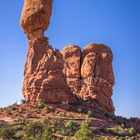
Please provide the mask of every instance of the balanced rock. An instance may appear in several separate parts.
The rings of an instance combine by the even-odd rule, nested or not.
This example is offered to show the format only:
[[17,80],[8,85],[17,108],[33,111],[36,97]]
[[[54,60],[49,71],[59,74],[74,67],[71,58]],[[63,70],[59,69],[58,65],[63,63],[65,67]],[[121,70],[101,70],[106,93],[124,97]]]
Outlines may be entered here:
[[34,36],[36,37],[43,36],[44,32],[48,27],[50,22],[50,18],[52,13],[52,0],[24,0],[24,4],[22,13],[21,17],[20,24],[24,32],[27,34],[28,38],[33,38]]
[[100,107],[103,111],[114,112],[114,109],[111,97],[112,97],[112,90],[114,83],[114,78],[112,66],[112,61],[113,57],[112,52],[109,47],[102,44],[91,44],[85,47],[83,51],[81,51],[80,47],[73,45],[66,46],[61,52],[59,50],[55,50],[49,45],[47,37],[44,37],[44,31],[48,28],[52,11],[52,0],[24,0],[24,4],[20,23],[23,30],[27,35],[28,39],[28,53],[24,71],[23,94],[27,102],[37,102],[40,98],[45,100],[46,103],[70,104],[74,104],[78,103],[79,98],[85,102],[83,103],[90,103],[91,106]]
[[27,59],[24,72],[23,93],[24,97],[25,97],[26,101],[32,101],[30,102],[36,101],[42,98],[48,103],[60,103],[64,102],[69,103],[76,103],[76,99],[70,90],[65,79],[65,77],[63,73],[64,63],[62,54],[57,50],[55,51],[54,52],[53,48],[49,45],[48,40],[45,36],[44,38],[44,32],[47,28],[49,24],[52,8],[52,0],[25,0],[21,19],[21,25],[23,29],[23,30],[27,35],[29,40],[28,45],[28,52]]

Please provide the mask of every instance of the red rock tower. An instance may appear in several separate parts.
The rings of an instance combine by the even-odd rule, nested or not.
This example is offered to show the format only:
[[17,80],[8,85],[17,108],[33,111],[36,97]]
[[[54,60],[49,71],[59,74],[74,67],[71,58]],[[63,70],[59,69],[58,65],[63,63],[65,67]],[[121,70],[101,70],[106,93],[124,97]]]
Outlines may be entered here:
[[47,103],[61,103],[64,101],[66,101],[70,103],[75,103],[76,99],[73,95],[68,86],[65,80],[65,78],[63,72],[64,63],[62,55],[58,50],[54,51],[50,45],[48,44],[48,40],[44,35],[44,31],[48,28],[52,11],[52,0],[24,0],[24,4],[21,18],[20,23],[23,30],[27,35],[28,39],[28,53],[25,67],[24,72],[23,93],[24,97],[25,97],[26,101],[36,101],[40,98],[44,98]]

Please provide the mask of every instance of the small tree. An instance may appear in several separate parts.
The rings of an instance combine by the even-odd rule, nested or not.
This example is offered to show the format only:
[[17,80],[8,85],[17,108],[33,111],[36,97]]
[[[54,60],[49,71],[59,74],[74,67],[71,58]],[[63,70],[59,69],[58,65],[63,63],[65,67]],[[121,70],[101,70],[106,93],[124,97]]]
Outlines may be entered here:
[[65,126],[68,130],[70,133],[75,132],[75,131],[77,128],[77,123],[71,120],[67,121],[67,123],[65,125]]
[[79,130],[75,133],[75,137],[79,140],[92,140],[94,137],[92,130],[88,123],[83,122],[81,125]]
[[37,107],[41,109],[42,108],[44,108],[45,104],[45,100],[43,99],[39,99],[37,103]]
[[89,117],[92,117],[93,116],[93,112],[89,110],[87,113],[88,118]]
[[135,129],[134,128],[130,128],[129,127],[128,132],[130,136],[134,136],[135,134]]
[[7,140],[11,140],[15,138],[15,130],[11,127],[7,125],[8,126],[5,126],[1,128],[0,129],[0,138],[6,139]]
[[39,122],[35,121],[37,122],[32,122],[27,125],[24,131],[25,133],[25,138],[27,139],[31,138],[29,139],[38,139],[42,137],[43,131],[43,127],[42,123],[38,121]]
[[83,108],[78,108],[77,111],[79,113],[83,113],[84,112]]
[[49,127],[46,127],[44,130],[42,137],[42,140],[53,140],[52,131]]

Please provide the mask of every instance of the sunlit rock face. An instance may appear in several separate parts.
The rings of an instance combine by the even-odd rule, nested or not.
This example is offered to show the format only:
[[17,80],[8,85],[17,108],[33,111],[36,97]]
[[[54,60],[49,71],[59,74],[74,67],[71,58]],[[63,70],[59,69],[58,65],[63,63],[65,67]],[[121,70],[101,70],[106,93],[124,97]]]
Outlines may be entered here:
[[47,37],[44,36],[44,31],[48,28],[52,11],[52,0],[24,0],[24,4],[20,22],[21,26],[23,30],[26,34],[28,38],[28,53],[24,71],[23,94],[27,102],[35,102],[42,98],[48,103],[56,103],[77,104],[79,98],[85,101],[90,101],[91,104],[96,104],[105,111],[114,112],[114,109],[111,97],[112,95],[112,90],[114,83],[114,77],[112,67],[112,61],[113,57],[112,52],[109,47],[102,44],[91,44],[85,47],[82,52],[80,47],[73,45],[66,46],[62,51],[55,50],[49,45]]
[[102,44],[90,44],[83,49],[83,51],[81,51],[80,47],[72,45],[68,46],[65,47],[62,51],[64,62],[64,69],[63,71],[65,75],[67,83],[69,86],[74,95],[75,95],[81,98],[86,101],[94,101],[99,105],[106,110],[110,112],[114,112],[114,109],[111,97],[112,95],[112,88],[114,84],[114,76],[112,66],[112,61],[113,57],[112,52],[109,47],[106,46]]
[[82,55],[81,74],[81,80],[82,78],[80,96],[85,100],[93,100],[97,102],[97,103],[108,111],[110,112],[114,112],[114,109],[111,97],[112,95],[112,88],[114,84],[114,76],[112,66],[112,61],[113,57],[112,52],[108,47],[102,44],[90,44],[84,48]]
[[24,32],[27,34],[28,38],[43,37],[44,32],[48,27],[50,22],[50,18],[52,13],[52,0],[24,0],[24,4],[21,17],[20,24]]
[[52,0],[25,0],[24,3],[21,19],[20,23],[23,30],[26,33],[29,40],[28,43],[28,53],[25,67],[24,72],[23,93],[26,100],[27,101],[36,101],[41,98],[46,99],[44,100],[48,103],[61,103],[65,101],[65,102],[72,103],[76,103],[76,99],[73,95],[66,82],[63,72],[64,63],[62,54],[57,50],[55,52],[50,45],[49,46],[48,40],[44,35],[44,31],[48,28],[52,11]]

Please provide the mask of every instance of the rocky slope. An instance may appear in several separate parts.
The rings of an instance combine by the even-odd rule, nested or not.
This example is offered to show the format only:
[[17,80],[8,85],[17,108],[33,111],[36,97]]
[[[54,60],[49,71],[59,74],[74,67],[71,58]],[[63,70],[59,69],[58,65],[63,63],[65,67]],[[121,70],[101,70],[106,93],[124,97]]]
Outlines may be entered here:
[[[140,119],[134,118],[128,119],[120,116],[116,116],[112,114],[108,113],[100,113],[93,109],[89,110],[85,106],[79,105],[71,105],[67,108],[60,104],[45,104],[39,101],[36,103],[31,102],[29,103],[23,103],[19,105],[14,104],[5,108],[0,108],[0,140],[25,140],[29,139],[50,140],[81,140],[79,139],[86,140],[140,140]],[[47,136],[51,136],[51,138],[45,137],[47,138],[42,138],[42,134],[44,136],[45,132],[47,132]],[[81,129],[83,123],[89,126]],[[77,133],[80,131],[79,137],[77,139]],[[43,132],[39,131],[43,129]]]
[[113,56],[111,50],[106,46],[102,44],[91,44],[85,47],[83,51],[78,46],[70,45],[65,47],[61,52],[58,50],[53,50],[52,46],[49,45],[48,40],[44,35],[44,31],[48,28],[52,11],[52,0],[35,0],[31,1],[29,0],[25,0],[20,23],[23,30],[27,35],[28,39],[28,52],[27,59],[24,72],[23,93],[25,98],[27,102],[32,102],[37,101],[42,98],[48,103],[71,104],[78,104],[78,99],[90,102],[91,105],[96,104],[104,111],[110,112],[114,113],[114,109],[111,97],[112,95],[112,90],[114,83],[114,77],[112,67],[112,62]]

